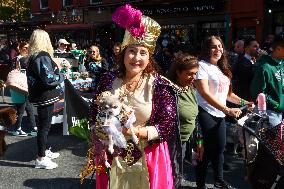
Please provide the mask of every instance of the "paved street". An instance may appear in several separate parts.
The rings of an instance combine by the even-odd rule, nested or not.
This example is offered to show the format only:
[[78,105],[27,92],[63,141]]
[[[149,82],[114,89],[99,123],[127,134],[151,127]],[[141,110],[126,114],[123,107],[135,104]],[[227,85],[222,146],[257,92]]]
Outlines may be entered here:
[[61,155],[55,161],[59,166],[57,169],[51,170],[33,169],[36,155],[36,137],[23,137],[7,136],[6,140],[8,144],[8,150],[4,157],[0,158],[0,176],[1,182],[0,189],[20,189],[24,188],[45,189],[59,189],[96,188],[91,186],[88,181],[83,185],[80,185],[78,176],[80,168],[82,167],[85,160],[85,155],[87,148],[86,143],[73,136],[62,136],[54,133],[54,131],[58,131],[57,128],[53,128],[53,133],[49,138],[54,151],[59,151]]
[[[53,125],[49,139],[54,151],[59,151],[61,155],[55,162],[58,163],[59,167],[53,170],[44,170],[34,169],[34,160],[36,156],[36,137],[23,137],[7,136],[6,140],[8,144],[8,150],[4,157],[0,158],[0,176],[1,182],[0,189],[23,189],[27,188],[40,189],[60,189],[95,188],[94,183],[90,184],[90,180],[88,180],[82,185],[79,184],[79,179],[78,174],[80,169],[85,161],[85,154],[87,147],[85,142],[73,136],[61,136],[61,125]],[[239,189],[247,189],[249,188],[248,184],[243,181],[243,162],[227,155],[227,159],[231,159],[231,164],[232,170],[225,172],[225,179]],[[189,186],[195,187],[195,182],[186,182],[183,188],[189,188]],[[209,175],[208,183],[213,183],[212,179],[212,171]],[[189,180],[194,181],[194,177],[192,173]],[[192,168],[190,168],[189,173],[193,172]],[[213,185],[207,185],[210,187]]]
[[[59,158],[54,161],[60,166],[53,170],[46,170],[34,169],[34,166],[36,154],[36,137],[18,137],[7,135],[6,140],[8,144],[8,149],[4,157],[0,157],[0,189],[24,189],[28,188],[37,189],[91,189],[95,189],[95,184],[88,178],[83,185],[80,185],[78,174],[85,161],[85,157],[87,149],[87,146],[85,142],[73,136],[62,136],[62,124],[52,125],[49,138],[50,144],[53,151],[57,151],[61,154]],[[231,171],[227,171],[224,173],[225,179],[235,187],[239,189],[250,189],[249,185],[243,180],[244,174],[243,161],[227,154],[226,159],[231,167]],[[184,184],[183,189],[195,187],[194,176],[192,167],[188,167],[189,176],[188,180]],[[208,187],[212,187],[213,180],[212,179],[212,171],[210,171],[208,175]],[[5,102],[10,102],[9,96],[5,96]],[[0,107],[7,106],[7,104],[0,104]],[[24,121],[26,122],[26,117],[24,117]]]

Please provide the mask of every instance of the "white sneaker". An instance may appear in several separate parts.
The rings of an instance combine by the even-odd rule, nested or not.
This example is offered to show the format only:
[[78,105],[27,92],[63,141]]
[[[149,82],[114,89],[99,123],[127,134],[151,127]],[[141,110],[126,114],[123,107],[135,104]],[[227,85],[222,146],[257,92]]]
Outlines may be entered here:
[[54,152],[51,151],[51,148],[49,148],[49,149],[45,151],[46,158],[47,157],[51,159],[55,159],[59,157],[60,155],[60,153]]
[[22,130],[20,129],[16,130],[13,134],[15,136],[25,137],[29,135],[28,134]]
[[49,158],[47,157],[43,157],[41,160],[37,159],[36,158],[36,163],[35,168],[42,169],[53,169],[59,166]]

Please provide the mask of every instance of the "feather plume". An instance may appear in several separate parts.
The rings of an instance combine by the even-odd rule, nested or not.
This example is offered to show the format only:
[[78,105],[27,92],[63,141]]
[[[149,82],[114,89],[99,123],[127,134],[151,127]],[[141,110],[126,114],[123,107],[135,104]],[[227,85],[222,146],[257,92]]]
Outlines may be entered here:
[[120,7],[116,9],[112,16],[112,20],[121,27],[127,29],[133,37],[139,38],[143,38],[146,31],[145,27],[142,22],[142,12],[139,10],[135,9],[128,4],[125,5]]

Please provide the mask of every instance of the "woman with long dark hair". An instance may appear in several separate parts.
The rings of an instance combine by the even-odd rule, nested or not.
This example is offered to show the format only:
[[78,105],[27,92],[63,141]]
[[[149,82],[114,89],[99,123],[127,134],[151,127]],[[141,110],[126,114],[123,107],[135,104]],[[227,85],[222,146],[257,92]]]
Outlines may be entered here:
[[210,36],[205,39],[202,44],[200,59],[199,64],[199,69],[195,83],[197,90],[197,98],[199,109],[198,119],[203,135],[203,140],[198,143],[204,143],[204,153],[201,161],[199,161],[196,167],[196,176],[197,188],[200,189],[206,188],[205,183],[208,163],[211,162],[214,173],[215,182],[213,187],[218,188],[230,189],[234,188],[223,180],[223,164],[224,158],[223,154],[226,142],[226,131],[225,116],[227,115],[235,117],[239,117],[242,112],[239,108],[230,108],[225,105],[227,100],[235,104],[242,106],[247,105],[252,108],[254,104],[239,97],[232,92],[232,88],[231,81],[232,75],[228,65],[226,54],[224,49],[224,45],[220,37],[214,36]]

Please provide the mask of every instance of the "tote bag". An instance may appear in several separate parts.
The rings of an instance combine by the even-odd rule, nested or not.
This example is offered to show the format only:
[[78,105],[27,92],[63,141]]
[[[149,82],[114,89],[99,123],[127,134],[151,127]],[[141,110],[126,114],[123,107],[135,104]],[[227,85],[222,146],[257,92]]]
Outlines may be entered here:
[[21,72],[20,66],[19,65],[19,69],[15,69],[9,72],[9,73],[7,77],[6,83],[7,87],[9,87],[19,92],[24,94],[28,94],[28,90],[27,77],[25,73]]

